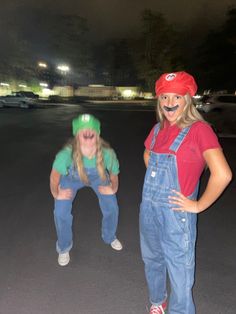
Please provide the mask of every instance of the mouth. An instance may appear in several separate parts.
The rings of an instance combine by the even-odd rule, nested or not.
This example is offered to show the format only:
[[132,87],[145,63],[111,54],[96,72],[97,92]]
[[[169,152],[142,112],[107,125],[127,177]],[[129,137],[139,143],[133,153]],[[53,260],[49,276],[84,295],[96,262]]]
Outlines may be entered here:
[[163,106],[163,109],[168,112],[172,112],[176,111],[179,107],[179,105],[178,105],[171,107]]
[[95,134],[90,132],[85,132],[84,134],[83,132],[83,137],[85,140],[90,139],[90,140],[94,138],[95,136]]

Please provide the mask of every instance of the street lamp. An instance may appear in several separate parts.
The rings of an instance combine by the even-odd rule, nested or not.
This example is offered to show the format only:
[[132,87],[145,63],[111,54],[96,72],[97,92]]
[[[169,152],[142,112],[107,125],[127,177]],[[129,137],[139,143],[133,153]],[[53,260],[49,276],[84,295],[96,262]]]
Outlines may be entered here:
[[47,68],[47,64],[44,62],[38,62],[38,66],[42,68]]
[[3,86],[9,87],[10,85],[7,83],[1,82],[0,85]]
[[22,88],[27,88],[27,85],[23,84],[19,84],[18,86]]
[[41,82],[38,84],[42,87],[48,87],[48,84],[44,82]]
[[70,67],[68,65],[62,64],[60,65],[59,66],[58,64],[57,69],[63,73],[64,74],[68,73],[70,71]]

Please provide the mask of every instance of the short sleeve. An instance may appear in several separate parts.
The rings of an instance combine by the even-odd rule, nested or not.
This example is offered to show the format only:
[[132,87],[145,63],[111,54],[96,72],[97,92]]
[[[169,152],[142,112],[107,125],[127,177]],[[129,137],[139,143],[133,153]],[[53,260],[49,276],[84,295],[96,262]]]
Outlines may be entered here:
[[144,145],[147,150],[151,150],[151,145],[153,137],[155,126],[154,126],[147,137],[144,143]]
[[117,158],[116,154],[113,149],[104,149],[104,165],[107,170],[111,173],[115,175],[118,175],[120,171],[119,168],[119,162]]
[[62,175],[66,175],[69,167],[72,163],[72,159],[71,152],[72,154],[71,148],[67,147],[63,149],[56,155],[52,168],[54,169]]
[[202,153],[208,149],[221,148],[221,146],[218,140],[217,136],[210,125],[204,122],[199,122],[194,124],[194,137],[195,137],[198,144],[198,146],[201,152]]

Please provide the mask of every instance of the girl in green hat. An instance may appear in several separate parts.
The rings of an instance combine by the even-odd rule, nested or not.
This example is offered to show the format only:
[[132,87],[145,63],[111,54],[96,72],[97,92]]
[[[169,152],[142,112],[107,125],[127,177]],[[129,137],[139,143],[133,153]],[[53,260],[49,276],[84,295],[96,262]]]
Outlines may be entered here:
[[99,204],[103,215],[102,221],[101,234],[105,243],[110,244],[113,249],[118,250],[122,250],[122,245],[116,237],[116,233],[118,221],[118,215],[119,211],[116,197],[116,193],[118,189],[119,162],[114,151],[100,136],[100,121],[90,114],[83,114],[75,118],[72,122],[73,139],[67,143],[65,147],[57,154],[53,164],[50,176],[50,189],[55,201],[54,208],[54,215],[57,237],[56,249],[59,255],[58,260],[59,265],[64,266],[68,264],[70,260],[69,252],[73,245],[72,224],[73,217],[71,216],[72,204],[78,190],[86,186],[92,188],[96,194],[99,200]]

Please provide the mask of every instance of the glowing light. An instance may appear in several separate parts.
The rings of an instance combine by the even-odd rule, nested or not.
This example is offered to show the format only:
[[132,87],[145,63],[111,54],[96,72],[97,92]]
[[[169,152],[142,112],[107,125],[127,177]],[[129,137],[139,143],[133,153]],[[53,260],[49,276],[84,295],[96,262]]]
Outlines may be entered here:
[[87,86],[91,87],[104,87],[104,85],[98,84],[91,84]]
[[3,86],[11,86],[7,83],[1,82],[0,85]]
[[26,88],[28,86],[24,84],[20,84],[17,86],[24,88]]
[[63,72],[69,72],[70,70],[69,66],[67,65],[61,64],[63,65],[59,65],[58,64],[57,69]]
[[43,62],[39,62],[38,65],[38,66],[43,68],[47,68],[47,64]]
[[53,90],[52,90],[48,88],[43,88],[42,91],[42,97],[47,97],[54,94]]
[[48,84],[47,83],[41,82],[39,85],[42,87],[48,87]]
[[150,92],[144,92],[143,95],[144,99],[153,99],[154,98],[152,93]]
[[197,95],[193,96],[193,98],[198,99],[202,97],[201,95],[195,94]]
[[134,94],[132,90],[131,89],[127,89],[123,91],[122,92],[122,96],[125,98],[129,98],[133,97]]

